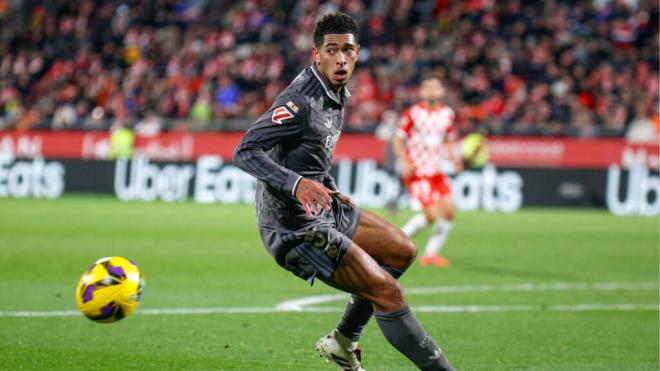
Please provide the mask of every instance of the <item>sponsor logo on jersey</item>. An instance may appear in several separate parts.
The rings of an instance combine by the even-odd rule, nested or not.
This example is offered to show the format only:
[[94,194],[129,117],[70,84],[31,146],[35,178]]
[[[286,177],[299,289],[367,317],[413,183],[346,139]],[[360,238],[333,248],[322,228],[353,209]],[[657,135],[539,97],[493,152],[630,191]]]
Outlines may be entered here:
[[274,122],[278,124],[282,124],[284,120],[289,119],[294,117],[294,116],[285,106],[281,106],[273,110],[271,120]]
[[291,101],[289,101],[285,104],[295,113],[298,113],[299,109],[300,108]]
[[328,135],[325,139],[325,148],[330,150],[332,152],[335,148],[339,139],[341,132],[338,133],[334,135]]

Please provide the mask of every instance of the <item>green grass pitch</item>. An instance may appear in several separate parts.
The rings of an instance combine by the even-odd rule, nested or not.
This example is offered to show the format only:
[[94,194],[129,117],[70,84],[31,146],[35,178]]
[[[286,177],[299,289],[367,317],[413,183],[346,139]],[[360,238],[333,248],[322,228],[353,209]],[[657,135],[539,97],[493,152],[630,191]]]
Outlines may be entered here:
[[[0,369],[67,370],[333,370],[332,366],[322,363],[313,350],[316,340],[337,325],[342,300],[313,304],[327,312],[148,314],[148,310],[184,308],[274,308],[279,302],[337,292],[319,282],[310,288],[304,282],[278,267],[262,246],[257,233],[253,206],[202,205],[190,203],[121,203],[110,197],[68,196],[56,201],[0,199]],[[414,265],[401,280],[412,306],[427,309],[416,314],[459,370],[657,370],[659,365],[658,270],[658,218],[617,218],[603,211],[556,209],[526,209],[514,214],[482,213],[460,213],[444,254],[455,263],[447,270]],[[14,317],[17,311],[75,311],[74,290],[80,275],[97,257],[123,255],[140,263],[146,278],[145,296],[135,315],[111,325],[94,323],[81,316]],[[373,320],[363,334],[364,364],[367,370],[413,370],[412,365],[388,345]],[[403,212],[390,220],[401,226],[412,212]],[[415,240],[422,247],[427,233]]]

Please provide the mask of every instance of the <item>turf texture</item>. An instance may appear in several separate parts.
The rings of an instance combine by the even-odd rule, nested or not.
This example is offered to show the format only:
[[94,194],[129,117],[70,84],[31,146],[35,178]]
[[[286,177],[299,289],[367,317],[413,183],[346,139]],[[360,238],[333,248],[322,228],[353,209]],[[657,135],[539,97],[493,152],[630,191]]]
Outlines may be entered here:
[[[283,301],[338,292],[318,282],[312,287],[277,266],[259,241],[253,205],[203,205],[191,203],[122,203],[110,197],[68,196],[58,200],[0,199],[0,370],[71,370],[332,370],[333,366],[322,363],[313,350],[316,340],[336,326],[343,300],[332,300],[315,304],[316,312],[245,312],[242,308],[273,308]],[[444,253],[454,263],[448,270],[414,265],[401,280],[417,316],[459,370],[657,370],[659,365],[658,218],[613,217],[603,210],[525,209],[513,214],[472,212],[459,214]],[[145,296],[135,315],[113,324],[97,324],[79,315],[52,316],[52,311],[75,311],[74,288],[81,274],[97,258],[118,255],[138,261],[146,278]],[[366,370],[413,370],[413,366],[387,343],[373,320],[366,329],[361,342]],[[175,314],[147,314],[152,309],[236,308],[237,313]],[[401,226],[413,212],[403,211],[398,215],[381,214]],[[16,312],[44,312],[45,316],[16,317]],[[428,231],[414,240],[423,247]]]

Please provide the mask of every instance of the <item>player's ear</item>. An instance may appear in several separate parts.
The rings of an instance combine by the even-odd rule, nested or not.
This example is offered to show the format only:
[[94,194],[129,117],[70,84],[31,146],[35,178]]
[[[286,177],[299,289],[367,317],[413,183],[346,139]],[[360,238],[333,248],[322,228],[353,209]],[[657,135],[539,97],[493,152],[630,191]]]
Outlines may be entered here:
[[320,63],[320,53],[318,49],[314,46],[312,49],[312,53],[314,58],[315,63]]

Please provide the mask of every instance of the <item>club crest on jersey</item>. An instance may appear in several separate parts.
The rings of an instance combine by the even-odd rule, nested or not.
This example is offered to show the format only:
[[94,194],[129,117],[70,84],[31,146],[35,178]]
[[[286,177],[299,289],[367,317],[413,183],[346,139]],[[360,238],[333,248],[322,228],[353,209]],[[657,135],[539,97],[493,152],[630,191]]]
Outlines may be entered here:
[[278,124],[282,124],[284,120],[286,120],[294,117],[294,115],[284,106],[280,106],[273,111],[271,118],[272,121]]

